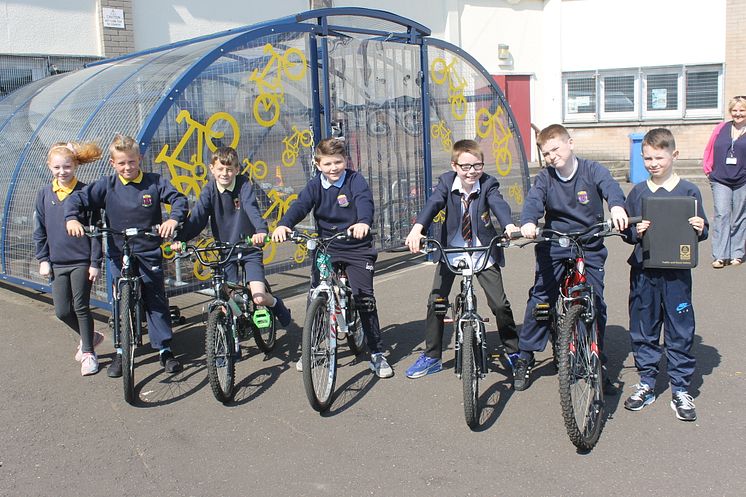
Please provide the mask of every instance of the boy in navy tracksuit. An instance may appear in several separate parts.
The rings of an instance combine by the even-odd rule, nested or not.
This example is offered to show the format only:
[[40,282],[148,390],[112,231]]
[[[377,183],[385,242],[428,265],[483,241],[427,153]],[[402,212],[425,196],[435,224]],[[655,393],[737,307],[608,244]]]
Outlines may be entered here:
[[[554,124],[542,130],[537,137],[538,144],[548,167],[538,173],[526,198],[521,217],[521,232],[525,238],[535,238],[538,220],[543,217],[546,228],[566,232],[582,230],[604,219],[603,200],[607,201],[614,225],[620,231],[627,227],[627,217],[624,207],[624,194],[608,170],[596,162],[576,157],[573,151],[574,143],[567,130],[562,125]],[[556,243],[540,243],[535,246],[536,261],[535,282],[530,290],[522,328],[519,334],[520,357],[515,367],[514,380],[514,390],[524,390],[530,386],[530,375],[534,362],[534,352],[544,350],[549,337],[548,322],[535,320],[534,311],[537,304],[554,304],[557,298],[564,260],[571,256],[571,248],[562,248]],[[606,321],[606,306],[603,298],[604,282],[603,267],[608,253],[601,238],[585,247],[586,276],[594,288],[599,330],[599,345],[602,345]]]
[[[209,218],[212,235],[217,241],[235,243],[250,236],[253,244],[260,246],[264,244],[268,229],[266,221],[262,216],[257,203],[252,183],[247,177],[238,174],[240,164],[236,151],[230,147],[218,147],[213,154],[209,167],[213,178],[202,190],[198,200],[175,239],[186,241],[195,237],[206,227]],[[241,260],[228,264],[225,269],[226,278],[230,281],[239,282],[238,269],[239,262],[243,265],[254,303],[261,306],[270,307],[283,327],[289,324],[291,316],[281,299],[272,296],[267,290],[261,251],[256,250],[242,255]]]
[[[459,247],[487,245],[498,234],[490,215],[494,214],[504,231],[511,232],[518,230],[513,224],[510,207],[499,192],[499,183],[495,178],[483,173],[484,164],[483,153],[475,140],[460,140],[453,145],[451,166],[452,170],[441,175],[435,189],[418,217],[405,242],[413,254],[419,251],[422,237],[439,211],[445,208],[446,218],[440,233],[442,246]],[[436,314],[435,301],[448,299],[455,276],[442,261],[436,267],[432,289],[428,300],[425,339],[425,350],[405,374],[410,378],[417,378],[440,371],[442,367],[442,343],[444,328],[444,316]],[[486,269],[478,274],[477,278],[485,292],[489,306],[495,316],[499,333],[509,362],[517,360],[518,338],[510,303],[505,294],[500,267],[504,265],[504,256],[501,248],[496,247],[490,254]]]
[[[51,278],[52,293],[56,316],[80,336],[80,342],[74,358],[81,363],[81,375],[86,376],[98,373],[98,359],[93,348],[104,339],[102,334],[94,331],[93,320],[90,311],[90,295],[93,284],[99,275],[102,258],[101,239],[83,239],[70,237],[65,230],[64,216],[65,205],[72,194],[82,189],[86,184],[77,180],[75,173],[79,165],[95,161],[101,157],[101,148],[94,142],[70,143],[60,142],[52,146],[48,153],[47,164],[54,178],[51,184],[40,189],[37,196],[35,211],[35,226],[33,237],[36,247],[36,259],[40,262],[39,275]],[[87,224],[95,224],[99,218],[98,212],[85,212],[84,217]]]
[[[635,245],[634,250],[628,261],[631,266],[629,304],[631,346],[640,381],[635,387],[635,392],[623,403],[627,410],[638,411],[655,401],[655,384],[662,353],[660,342],[661,326],[665,327],[665,345],[668,371],[672,393],[671,407],[679,420],[696,421],[695,406],[688,390],[695,366],[695,359],[691,352],[695,330],[695,321],[692,303],[692,278],[690,269],[643,269],[642,237],[651,224],[649,220],[643,220],[634,227],[629,227],[627,241]],[[678,155],[673,135],[668,129],[656,128],[645,134],[642,144],[642,153],[645,166],[650,174],[650,179],[634,186],[626,201],[627,212],[632,216],[642,215],[643,198],[651,197],[690,196],[696,198],[697,214],[687,220],[698,235],[698,241],[706,240],[708,233],[708,223],[703,209],[701,193],[694,184],[680,179],[673,171],[673,163]]]
[[[140,168],[141,158],[137,142],[131,137],[117,135],[109,147],[111,163],[117,174],[102,178],[71,196],[66,206],[65,216],[68,235],[81,237],[85,235],[84,228],[78,220],[84,210],[105,209],[107,226],[115,230],[123,230],[127,228],[147,228],[159,224],[159,234],[163,239],[172,236],[177,225],[186,218],[188,207],[187,199],[159,174],[142,172]],[[165,293],[162,252],[159,238],[136,237],[132,242],[132,249],[138,260],[138,269],[142,278],[142,290],[151,347],[159,351],[161,363],[167,372],[174,373],[181,370],[181,365],[175,358],[170,347],[172,336],[168,299]],[[116,269],[115,279],[121,273],[122,241],[121,236],[114,236],[109,240],[107,256]],[[118,350],[107,372],[110,377],[121,376],[121,350]],[[172,205],[168,221],[162,222],[161,203]]]
[[[292,228],[312,211],[319,236],[327,237],[342,231],[348,231],[353,237],[348,241],[335,240],[328,249],[332,262],[343,262],[347,264],[346,271],[360,317],[367,344],[371,354],[370,367],[378,377],[385,378],[393,376],[393,370],[387,362],[382,351],[379,321],[373,287],[374,266],[377,256],[370,229],[374,216],[374,206],[372,193],[363,175],[347,167],[345,143],[339,139],[329,138],[321,141],[315,148],[315,164],[320,173],[310,180],[279,222],[272,235],[274,242],[284,242]],[[295,369],[302,368],[300,359]]]

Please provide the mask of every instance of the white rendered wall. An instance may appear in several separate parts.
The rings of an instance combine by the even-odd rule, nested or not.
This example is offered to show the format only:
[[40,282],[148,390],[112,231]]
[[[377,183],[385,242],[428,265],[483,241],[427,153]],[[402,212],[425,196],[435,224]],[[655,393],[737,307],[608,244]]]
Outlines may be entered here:
[[25,0],[21,2],[0,1],[0,53],[14,54],[75,55],[101,55],[97,2],[92,0]]
[[189,0],[174,1],[132,0],[132,7],[135,26],[135,49],[140,50],[213,33],[237,27],[249,25],[295,14],[309,10],[309,0],[277,0],[268,2],[257,0],[221,0],[217,1]]

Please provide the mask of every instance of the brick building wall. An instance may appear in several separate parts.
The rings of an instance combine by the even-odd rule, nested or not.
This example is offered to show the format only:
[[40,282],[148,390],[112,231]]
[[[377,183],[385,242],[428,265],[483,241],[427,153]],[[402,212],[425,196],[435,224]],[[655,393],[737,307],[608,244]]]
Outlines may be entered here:
[[103,10],[99,11],[99,15],[101,19],[102,49],[104,57],[115,57],[133,52],[135,51],[134,38],[134,31],[132,9],[132,0],[100,0],[100,9],[109,8],[122,10],[124,14],[124,22],[125,26],[123,29],[103,26]]
[[746,0],[727,0],[726,5],[726,49],[725,72],[725,112],[727,117],[727,101],[735,95],[746,95],[746,63],[746,31],[743,27],[743,23],[746,18]]
[[[580,156],[600,161],[629,161],[630,143],[629,133],[644,133],[658,125],[654,124],[650,125],[638,126],[579,128],[567,127],[575,142],[575,152]],[[666,125],[675,136],[681,160],[701,161],[704,148],[715,124],[701,124]]]

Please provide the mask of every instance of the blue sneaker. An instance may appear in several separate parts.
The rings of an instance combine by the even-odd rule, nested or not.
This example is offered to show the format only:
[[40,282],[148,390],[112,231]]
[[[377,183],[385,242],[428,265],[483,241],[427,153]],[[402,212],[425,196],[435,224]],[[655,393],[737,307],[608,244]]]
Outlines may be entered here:
[[440,359],[428,357],[423,353],[422,353],[414,364],[406,370],[406,376],[413,379],[436,373],[442,370],[442,362]]

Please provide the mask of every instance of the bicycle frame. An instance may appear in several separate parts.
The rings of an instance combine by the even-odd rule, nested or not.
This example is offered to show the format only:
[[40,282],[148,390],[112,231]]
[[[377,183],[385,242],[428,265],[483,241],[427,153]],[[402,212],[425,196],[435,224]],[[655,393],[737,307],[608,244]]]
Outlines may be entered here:
[[[423,238],[424,247],[423,251],[428,254],[435,251],[439,251],[441,263],[445,265],[453,274],[461,276],[460,292],[457,296],[454,311],[454,320],[456,328],[455,353],[455,366],[454,371],[459,378],[462,372],[462,365],[461,348],[465,340],[464,331],[466,325],[471,323],[480,350],[479,373],[482,378],[486,375],[488,368],[484,319],[480,317],[477,311],[476,297],[474,293],[474,277],[485,269],[489,260],[489,255],[496,246],[507,247],[510,240],[503,236],[495,236],[487,246],[473,247],[463,247],[443,248],[438,240],[430,238]],[[458,264],[455,268],[447,258],[448,254],[461,254],[465,255],[458,260]],[[473,255],[479,255],[481,258],[480,262],[474,262]]]

